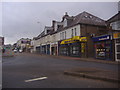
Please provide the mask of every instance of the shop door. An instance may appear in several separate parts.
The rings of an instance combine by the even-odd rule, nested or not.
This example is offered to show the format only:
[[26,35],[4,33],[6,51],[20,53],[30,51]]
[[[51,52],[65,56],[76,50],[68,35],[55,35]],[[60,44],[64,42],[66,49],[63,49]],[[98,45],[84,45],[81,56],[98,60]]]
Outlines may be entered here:
[[115,57],[116,61],[120,61],[120,39],[117,39],[115,45]]

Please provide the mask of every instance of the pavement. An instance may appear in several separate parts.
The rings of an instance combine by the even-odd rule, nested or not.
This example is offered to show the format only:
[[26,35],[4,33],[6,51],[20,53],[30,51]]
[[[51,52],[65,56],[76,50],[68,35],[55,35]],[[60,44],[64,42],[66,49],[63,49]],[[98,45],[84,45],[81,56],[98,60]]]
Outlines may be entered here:
[[77,69],[73,69],[64,71],[65,76],[66,75],[69,75],[81,77],[93,79],[97,79],[106,81],[115,82],[120,84],[120,79],[118,75],[120,75],[120,72],[116,72],[105,70],[93,68],[75,68]]
[[65,56],[61,56],[49,55],[41,54],[37,54],[39,55],[46,56],[50,57],[49,56],[51,57],[65,59],[66,59],[70,60],[68,59],[77,60],[89,62],[93,62],[100,63],[111,64],[115,64],[119,65],[120,63],[120,62],[111,60],[101,60],[103,59],[99,60],[101,59],[89,58],[85,58],[75,57]]
[[14,52],[10,51],[6,51],[5,53],[2,53],[2,57],[13,57],[15,55]]

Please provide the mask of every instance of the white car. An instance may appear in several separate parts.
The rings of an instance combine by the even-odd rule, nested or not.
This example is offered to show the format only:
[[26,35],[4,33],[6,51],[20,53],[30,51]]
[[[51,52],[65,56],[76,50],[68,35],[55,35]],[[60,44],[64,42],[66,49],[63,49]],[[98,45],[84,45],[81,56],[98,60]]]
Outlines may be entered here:
[[13,50],[16,54],[17,50],[16,49]]
[[19,52],[21,53],[22,51],[20,48]]

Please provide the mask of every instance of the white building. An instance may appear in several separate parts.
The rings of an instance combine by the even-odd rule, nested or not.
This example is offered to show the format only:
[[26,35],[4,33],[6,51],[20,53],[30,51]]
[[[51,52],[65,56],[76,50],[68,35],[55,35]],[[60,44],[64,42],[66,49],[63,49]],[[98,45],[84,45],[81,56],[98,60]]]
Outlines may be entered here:
[[17,48],[22,50],[26,52],[30,50],[28,49],[32,48],[30,47],[31,39],[27,38],[21,38],[21,39],[17,41]]

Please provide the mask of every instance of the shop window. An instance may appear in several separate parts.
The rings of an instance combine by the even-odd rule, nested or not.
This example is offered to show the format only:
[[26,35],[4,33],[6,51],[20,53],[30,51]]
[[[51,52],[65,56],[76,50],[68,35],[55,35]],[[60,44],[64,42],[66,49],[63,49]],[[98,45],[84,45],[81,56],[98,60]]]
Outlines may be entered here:
[[120,52],[120,45],[117,45],[117,52]]
[[117,59],[120,59],[120,54],[117,54]]
[[60,40],[62,40],[62,33],[60,33]]
[[105,58],[105,44],[103,43],[97,43],[96,46],[96,57],[99,58]]
[[79,47],[77,46],[72,46],[71,49],[71,54],[76,55],[78,55],[80,51],[79,52]]
[[116,39],[116,43],[120,43],[120,39]]
[[73,28],[72,30],[71,37],[73,37]]

